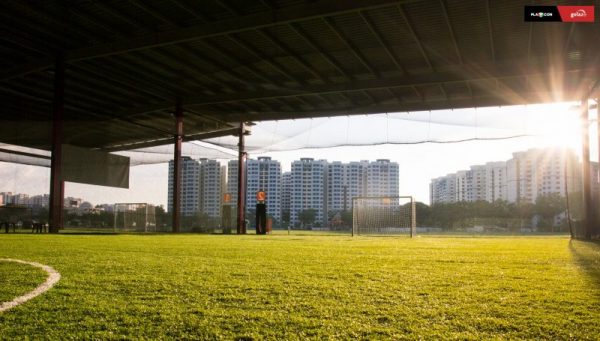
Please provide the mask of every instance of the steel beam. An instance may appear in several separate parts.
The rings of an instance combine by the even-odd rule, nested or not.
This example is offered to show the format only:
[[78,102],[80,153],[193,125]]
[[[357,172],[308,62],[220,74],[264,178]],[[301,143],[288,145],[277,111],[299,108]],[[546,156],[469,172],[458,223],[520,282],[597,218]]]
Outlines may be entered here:
[[137,0],[130,0],[131,3],[135,6],[146,12],[152,16],[162,21],[167,24],[177,27],[180,25],[159,11],[153,8],[151,8],[147,2],[141,2]]
[[245,217],[245,194],[246,190],[245,185],[245,146],[244,142],[245,130],[245,126],[244,122],[240,122],[239,130],[238,133],[239,137],[238,150],[238,170],[237,197],[237,234],[246,234]]
[[404,10],[401,4],[398,4],[397,8],[398,8],[400,14],[408,29],[422,56],[430,69],[433,70],[433,65],[429,57],[426,52],[421,40],[415,31],[414,26],[411,22],[410,19]]
[[389,57],[394,63],[398,70],[402,71],[402,74],[407,74],[406,70],[398,58],[395,54],[389,47],[390,44],[384,41],[384,39],[380,32],[377,29],[374,22],[363,12],[359,12],[360,16],[367,26],[372,35],[373,35],[379,44],[385,51]]
[[50,205],[49,216],[49,233],[58,233],[63,221],[64,191],[64,184],[62,178],[62,154],[63,132],[64,106],[65,70],[65,63],[61,54],[56,59],[54,72],[54,90],[52,128],[51,157],[50,186],[49,207]]
[[200,19],[203,21],[207,21],[206,17],[199,11],[187,4],[179,0],[169,0],[173,3],[179,7],[195,17]]
[[[147,141],[128,143],[121,144],[117,145],[113,145],[102,148],[102,150],[107,152],[124,151],[129,151],[129,150],[163,145],[170,144],[174,140],[170,137],[166,138],[155,139]],[[236,135],[238,131],[237,127],[233,128],[225,128],[217,130],[204,132],[195,134],[189,134],[184,137],[183,142],[187,141],[200,140],[232,135]]]
[[318,45],[316,41],[307,34],[299,25],[290,22],[289,27],[309,45],[325,59],[332,67],[336,69],[338,73],[348,79],[353,79],[340,65],[340,64],[333,56]]
[[582,135],[582,159],[583,193],[584,227],[583,235],[579,233],[578,236],[582,237],[586,239],[591,239],[591,233],[593,226],[592,194],[591,189],[591,176],[590,157],[589,134],[589,118],[588,99],[587,97],[581,100],[581,113]]
[[176,233],[180,232],[180,213],[181,201],[180,203],[181,195],[181,166],[182,155],[183,125],[183,111],[181,102],[178,99],[175,110],[175,128],[176,132],[174,136],[174,161],[173,184],[173,199],[172,220],[173,218],[172,227],[172,232]]
[[494,39],[493,28],[493,24],[490,6],[490,1],[486,0],[485,4],[489,31],[490,47],[491,55],[493,62],[496,62],[496,56]]
[[454,31],[448,13],[446,2],[446,0],[440,0],[440,3],[442,7],[445,20],[447,24],[451,38],[460,64],[463,64],[463,60],[462,55],[460,51]]
[[[328,82],[306,61],[300,56],[295,53],[280,40],[276,36],[265,29],[257,31],[261,34],[283,51],[285,53],[292,58],[314,77],[324,83]],[[304,80],[301,84],[306,83]],[[296,78],[293,79],[297,80]]]
[[228,35],[228,38],[249,52],[257,58],[267,64],[279,73],[285,77],[291,80],[300,84],[305,84],[305,81],[292,75],[289,71],[285,70],[284,66],[275,60],[268,57],[259,50],[240,38],[234,35]]
[[[212,43],[207,40],[202,41],[204,50],[211,50],[219,54],[224,58],[228,58],[232,60],[237,64],[243,67],[256,77],[260,79],[267,84],[275,83],[276,84],[278,83],[268,78],[263,75],[262,71],[252,64],[248,63],[244,60],[237,57],[233,55],[217,45]],[[237,77],[241,82],[247,83],[243,76]],[[225,67],[224,70],[228,70],[231,72],[237,72],[228,67]]]
[[[385,7],[397,4],[398,0],[356,0],[350,1],[323,0],[315,2],[255,13],[217,22],[207,23],[165,31],[158,32],[127,38],[93,46],[69,51],[65,55],[65,62],[72,62],[122,54],[129,52],[193,41],[211,37],[291,23],[306,20],[365,10]],[[45,58],[21,65],[0,74],[0,80],[6,80],[49,68],[53,65],[51,60]],[[113,16],[118,17],[134,27],[139,27],[138,23],[114,11],[112,7],[99,2],[95,4],[101,6]]]
[[[396,104],[385,104],[360,106],[347,104],[345,107],[326,108],[315,110],[291,110],[261,111],[259,117],[261,121],[272,120],[295,119],[306,118],[372,114],[383,113],[429,110],[445,110],[450,108],[457,109],[467,108],[527,104],[528,102],[524,99],[521,101],[514,101],[500,94],[491,94],[489,95],[472,98],[468,98],[411,102]],[[525,97],[540,99],[535,103],[548,103],[553,101],[550,92],[529,92],[521,94]],[[226,119],[229,114],[232,119],[239,119],[239,115],[231,113],[227,110],[220,111],[212,109],[212,113],[216,115],[222,115]],[[252,118],[249,114],[245,119]]]
[[329,18],[323,18],[323,20],[327,26],[331,29],[338,38],[349,50],[359,61],[367,70],[370,73],[374,75],[378,78],[380,77],[379,71],[374,68],[367,59],[367,57],[361,52],[359,48],[354,45],[337,27],[333,19]]
[[[530,102],[523,94],[530,92],[517,93],[509,89],[499,92],[496,88],[495,82],[497,78],[509,78],[520,77],[524,75],[515,67],[510,67],[471,65],[465,64],[465,66],[455,70],[422,75],[415,75],[381,79],[357,80],[341,83],[316,84],[299,87],[292,87],[273,89],[265,89],[243,93],[223,94],[212,96],[204,95],[186,98],[184,105],[189,106],[198,106],[237,102],[252,100],[280,98],[288,98],[300,96],[333,94],[334,93],[345,93],[398,87],[436,85],[440,83],[455,83],[464,82],[466,77],[471,81],[479,83],[478,87],[486,91],[499,94],[499,97],[505,97],[519,104]],[[165,110],[172,107],[172,103],[166,102],[136,107],[117,112],[115,116],[124,116]],[[576,77],[581,79],[598,70],[594,68],[567,71],[563,73],[565,79]],[[547,76],[551,74],[544,72],[537,72],[531,75]]]

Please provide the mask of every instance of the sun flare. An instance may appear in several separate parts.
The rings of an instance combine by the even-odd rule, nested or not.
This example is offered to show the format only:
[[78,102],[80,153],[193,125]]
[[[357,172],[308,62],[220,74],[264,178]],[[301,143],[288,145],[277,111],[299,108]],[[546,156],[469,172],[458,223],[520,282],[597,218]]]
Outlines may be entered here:
[[[540,147],[559,147],[572,149],[578,153],[580,152],[582,140],[582,128],[579,110],[577,104],[573,103],[555,103],[549,104],[530,106],[527,108],[528,112],[528,133],[536,140]],[[596,113],[591,111],[589,116],[594,117]],[[591,133],[596,133],[593,128]]]

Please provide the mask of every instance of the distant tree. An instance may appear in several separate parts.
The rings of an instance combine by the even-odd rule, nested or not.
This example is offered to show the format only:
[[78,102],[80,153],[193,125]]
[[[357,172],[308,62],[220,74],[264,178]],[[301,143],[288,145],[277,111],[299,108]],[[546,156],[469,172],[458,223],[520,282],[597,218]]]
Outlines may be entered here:
[[166,212],[162,204],[158,206],[155,206],[155,217],[157,225],[162,226],[163,223],[166,223],[165,219],[166,217]]
[[213,230],[216,226],[215,222],[213,220],[209,215],[204,212],[197,211],[194,215],[188,216],[181,216],[181,225],[186,228],[190,229],[191,232],[209,232]]
[[288,210],[284,210],[283,209],[281,218],[283,227],[287,226],[289,224],[290,220],[290,211]]
[[503,200],[497,200],[492,203],[493,212],[495,217],[506,218],[512,218],[510,205],[507,201]]
[[[417,203],[417,221],[418,225],[423,226],[428,225],[452,230],[453,229],[469,226],[473,223],[475,219],[482,219],[490,224],[515,228],[518,230],[525,221],[531,221],[534,214],[533,204],[527,203],[516,204],[507,202],[502,200],[498,200],[492,203],[481,200],[480,201],[470,202],[463,201],[452,203],[437,203],[429,207],[421,203]],[[507,221],[516,218],[521,219],[521,224],[515,226]]]
[[341,219],[343,223],[343,225],[347,227],[351,227],[353,222],[353,215],[351,210],[341,211]]
[[49,212],[48,208],[44,208],[40,207],[33,210],[32,218],[38,220],[42,222],[47,222],[49,219]]
[[495,208],[493,204],[487,201],[483,200],[479,200],[474,202],[470,206],[469,218],[487,218],[496,217],[497,215]]
[[299,212],[298,218],[300,222],[302,227],[313,224],[316,218],[316,210],[314,209],[306,209]]
[[[471,215],[471,209],[472,203],[462,202],[455,203],[437,203],[431,206],[431,212],[430,214],[432,226],[441,227],[445,229],[453,229],[457,223],[463,221]],[[419,216],[417,212],[417,220],[419,220]]]
[[110,228],[112,228],[114,224],[114,216],[112,212],[98,211],[100,212],[95,212],[85,213],[81,216],[81,220],[85,225],[87,227]]
[[431,207],[421,202],[417,202],[415,203],[416,215],[417,225],[420,226],[431,226],[432,224],[432,218],[431,220],[432,211]]
[[511,206],[514,211],[514,216],[520,218],[520,228],[523,228],[525,226],[525,222],[531,223],[532,218],[535,214],[535,209],[534,204],[527,202],[521,201]]
[[328,217],[328,225],[332,230],[336,230],[340,228],[343,224],[343,222],[341,218],[341,211],[329,211],[327,215]]
[[550,194],[539,196],[537,197],[536,202],[534,208],[535,213],[541,217],[540,226],[543,230],[548,231],[554,231],[554,218],[559,214],[566,210],[566,203],[565,198],[558,193],[550,193]]

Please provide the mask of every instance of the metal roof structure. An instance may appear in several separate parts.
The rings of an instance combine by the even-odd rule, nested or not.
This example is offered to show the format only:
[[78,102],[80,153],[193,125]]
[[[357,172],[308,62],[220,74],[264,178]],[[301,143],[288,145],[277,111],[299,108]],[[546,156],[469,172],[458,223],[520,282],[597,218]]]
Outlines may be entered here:
[[597,85],[600,65],[600,27],[595,23],[532,23],[523,21],[523,7],[537,1],[445,0],[256,0],[189,0],[23,1],[1,1],[0,5],[3,33],[0,39],[1,83],[0,142],[49,150],[51,146],[52,104],[54,93],[54,66],[58,58],[66,64],[65,81],[64,143],[110,151],[171,143],[176,133],[173,114],[177,101],[183,104],[186,140],[232,133],[239,122],[383,112],[425,110],[578,100]]

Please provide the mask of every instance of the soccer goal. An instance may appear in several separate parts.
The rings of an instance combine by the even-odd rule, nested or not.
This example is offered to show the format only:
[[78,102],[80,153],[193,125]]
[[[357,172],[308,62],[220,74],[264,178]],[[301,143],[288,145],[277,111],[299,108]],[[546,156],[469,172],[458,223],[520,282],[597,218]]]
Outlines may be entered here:
[[155,209],[154,205],[143,203],[118,203],[114,205],[114,231],[131,232],[156,232],[156,226]]
[[352,235],[388,235],[409,234],[413,238],[416,234],[416,209],[415,202],[411,196],[387,196],[383,197],[356,197],[352,199],[353,204],[352,209],[353,214]]

